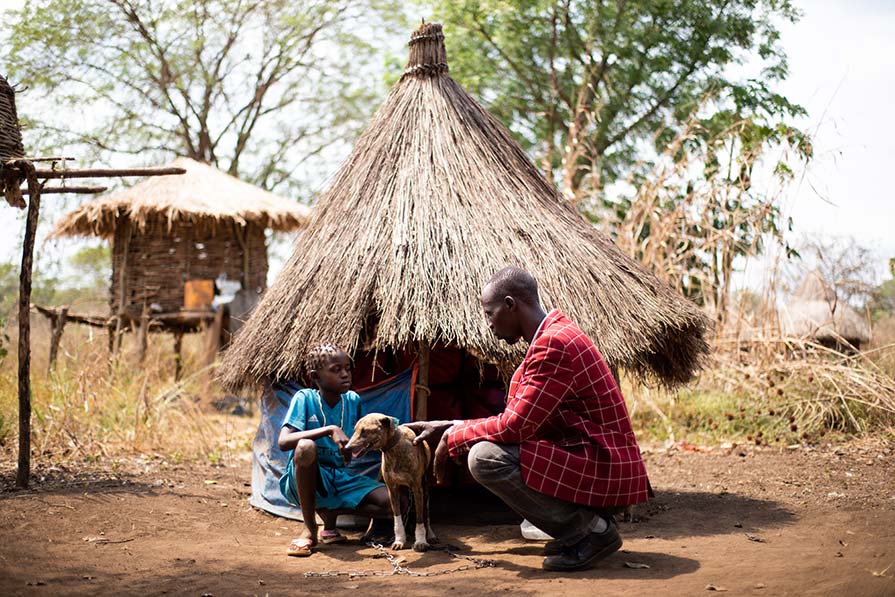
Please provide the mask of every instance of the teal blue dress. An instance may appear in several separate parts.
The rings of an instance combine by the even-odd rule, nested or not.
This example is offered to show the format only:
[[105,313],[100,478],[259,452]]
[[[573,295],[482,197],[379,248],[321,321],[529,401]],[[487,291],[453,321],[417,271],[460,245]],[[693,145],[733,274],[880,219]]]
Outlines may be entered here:
[[[330,436],[315,439],[319,472],[316,493],[316,509],[355,509],[365,496],[383,484],[366,476],[353,473],[345,466],[337,445]],[[334,424],[340,426],[348,437],[352,436],[356,422],[360,417],[360,397],[353,390],[342,394],[341,399],[334,407],[330,407],[315,389],[303,389],[295,393],[282,425],[296,431],[307,431]],[[300,506],[293,463],[294,450],[289,452],[285,473],[280,479],[280,489],[285,498],[295,506]]]

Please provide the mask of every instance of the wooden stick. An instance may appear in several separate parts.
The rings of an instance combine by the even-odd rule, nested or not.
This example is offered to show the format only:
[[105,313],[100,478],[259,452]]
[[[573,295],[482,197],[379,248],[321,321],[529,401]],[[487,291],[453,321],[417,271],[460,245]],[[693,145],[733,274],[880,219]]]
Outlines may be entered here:
[[123,323],[123,315],[125,310],[128,256],[130,239],[132,235],[132,229],[129,218],[124,218],[121,225],[122,233],[122,249],[120,262],[119,283],[118,311],[116,320],[115,335],[112,353],[113,358],[117,355],[120,349]]
[[50,347],[48,369],[48,375],[54,370],[58,352],[58,348],[62,337],[67,320],[69,306],[62,306],[59,310],[51,319],[52,327],[52,333]]
[[[108,187],[98,186],[93,186],[89,187],[54,187],[44,188],[40,191],[42,195],[49,194],[65,194],[69,193],[74,194],[90,194],[101,193],[109,189]],[[21,189],[21,191],[24,195],[28,195],[29,191],[26,189]]]
[[173,167],[146,167],[144,168],[108,169],[97,168],[93,169],[40,170],[36,170],[35,173],[38,178],[45,179],[95,178],[108,177],[143,176],[176,175],[182,175],[187,171],[183,168]]
[[19,488],[26,488],[30,480],[30,427],[31,405],[30,366],[30,303],[32,284],[33,253],[40,206],[40,188],[35,176],[33,166],[28,164],[25,169],[30,191],[26,221],[19,285],[18,323],[19,327],[18,350],[19,449],[16,483]]
[[175,333],[174,336],[175,369],[175,381],[179,381],[182,374],[182,341],[183,333]]
[[[94,327],[107,328],[114,324],[114,318],[98,316],[80,315],[68,313],[67,318],[68,322],[86,325]],[[58,309],[49,308],[38,305],[32,304],[31,308],[42,314],[52,321],[59,313]]]
[[430,360],[430,346],[425,342],[421,340],[419,344],[418,361],[418,370],[417,383],[415,389],[415,406],[414,421],[423,421],[427,420],[429,389],[428,383]]
[[144,305],[141,315],[138,330],[138,343],[139,349],[138,358],[138,362],[141,366],[144,363],[148,347],[148,339],[150,320],[150,312],[148,306]]

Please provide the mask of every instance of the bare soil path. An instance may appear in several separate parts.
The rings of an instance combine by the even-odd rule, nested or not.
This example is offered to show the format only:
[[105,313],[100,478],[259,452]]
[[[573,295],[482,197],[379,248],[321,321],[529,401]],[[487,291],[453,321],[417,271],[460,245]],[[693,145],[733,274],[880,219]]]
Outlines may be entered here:
[[[156,461],[127,461],[115,467],[38,468],[33,490],[13,491],[14,461],[0,461],[0,595],[241,595],[330,594],[353,590],[394,594],[397,588],[413,595],[490,594],[710,595],[719,591],[734,595],[895,595],[895,444],[891,439],[874,438],[816,449],[736,448],[704,452],[681,449],[648,451],[647,463],[658,497],[635,512],[640,521],[619,525],[625,542],[621,551],[587,572],[568,575],[541,571],[541,545],[523,540],[513,517],[471,491],[439,494],[433,523],[443,541],[460,547],[462,554],[493,560],[496,566],[427,577],[391,576],[304,577],[305,572],[392,570],[374,549],[352,543],[323,547],[309,559],[288,558],[283,554],[298,525],[254,510],[247,505],[250,464],[247,455],[227,466],[173,465]],[[405,567],[418,572],[449,570],[468,564],[445,553],[401,551]]]

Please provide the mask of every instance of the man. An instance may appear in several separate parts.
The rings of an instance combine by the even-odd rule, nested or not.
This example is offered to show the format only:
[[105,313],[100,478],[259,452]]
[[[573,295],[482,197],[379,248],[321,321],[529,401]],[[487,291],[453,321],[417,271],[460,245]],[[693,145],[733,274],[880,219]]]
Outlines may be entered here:
[[530,344],[524,360],[511,379],[505,411],[493,417],[467,421],[418,422],[411,425],[419,433],[416,442],[442,434],[434,455],[435,478],[442,479],[446,457],[468,453],[468,466],[475,479],[505,501],[516,512],[556,539],[546,545],[543,566],[546,570],[569,571],[585,569],[617,551],[623,543],[607,508],[625,506],[645,501],[650,493],[648,478],[618,385],[592,341],[559,310],[543,312],[535,279],[523,269],[508,267],[497,273],[482,289],[481,302],[491,330],[498,338],[512,345],[523,338]]

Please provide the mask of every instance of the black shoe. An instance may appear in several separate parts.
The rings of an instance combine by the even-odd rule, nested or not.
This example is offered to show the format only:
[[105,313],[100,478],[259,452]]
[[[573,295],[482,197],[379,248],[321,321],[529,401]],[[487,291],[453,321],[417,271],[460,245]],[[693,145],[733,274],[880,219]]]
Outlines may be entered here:
[[544,556],[551,556],[560,555],[566,547],[564,544],[557,540],[552,540],[547,542],[544,546]]
[[547,556],[543,562],[543,569],[551,571],[574,571],[586,569],[615,552],[622,546],[622,540],[614,524],[610,524],[604,533],[591,533],[581,540],[573,545],[564,547],[560,554]]
[[[544,547],[544,556],[549,556],[560,555],[566,547],[565,544],[557,540],[551,540],[546,543]],[[616,527],[616,532],[617,530],[616,524],[613,517],[611,515],[603,517],[608,527]]]

